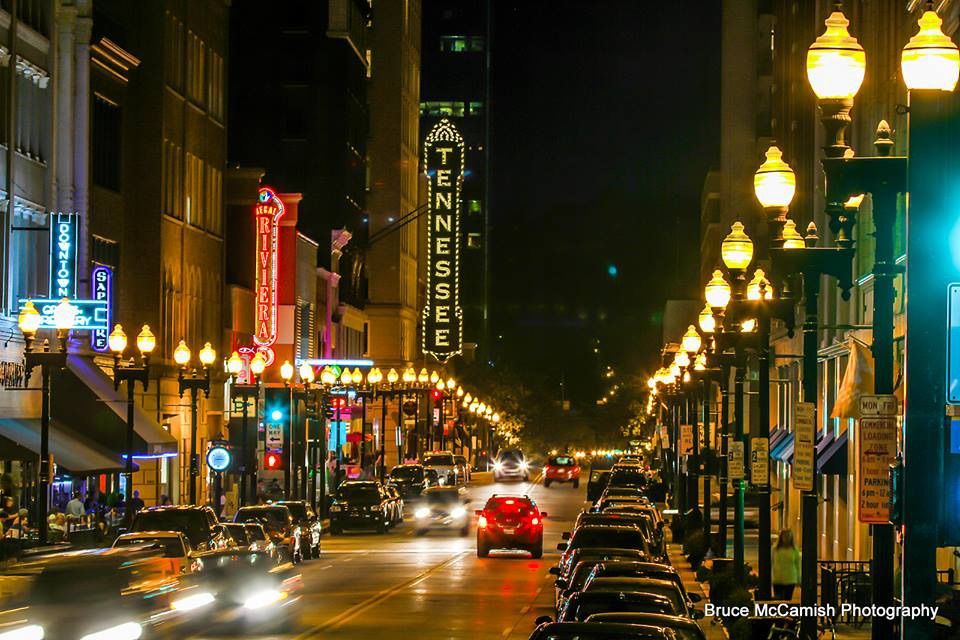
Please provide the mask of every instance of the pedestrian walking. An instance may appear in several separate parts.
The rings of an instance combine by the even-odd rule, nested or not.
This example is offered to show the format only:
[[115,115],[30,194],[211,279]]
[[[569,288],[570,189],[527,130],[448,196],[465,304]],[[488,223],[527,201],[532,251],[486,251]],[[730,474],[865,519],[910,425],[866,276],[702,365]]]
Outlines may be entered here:
[[772,554],[772,581],[775,599],[788,601],[792,599],[795,586],[800,583],[800,573],[801,569],[800,554],[794,543],[793,531],[787,529],[781,531]]
[[139,490],[134,490],[133,495],[131,499],[129,504],[129,508],[130,512],[134,514],[136,513],[145,507],[145,502],[141,499]]

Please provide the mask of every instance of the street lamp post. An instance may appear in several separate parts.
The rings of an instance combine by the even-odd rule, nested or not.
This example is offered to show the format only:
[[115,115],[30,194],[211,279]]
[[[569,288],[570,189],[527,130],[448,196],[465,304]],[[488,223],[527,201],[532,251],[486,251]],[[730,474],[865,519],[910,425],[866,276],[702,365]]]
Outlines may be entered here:
[[74,322],[76,308],[65,297],[57,306],[54,313],[57,336],[56,350],[51,351],[49,341],[45,339],[40,352],[31,348],[42,319],[32,301],[27,301],[18,316],[18,325],[24,336],[25,342],[25,369],[29,372],[39,366],[41,370],[41,411],[40,456],[38,468],[38,492],[36,504],[36,516],[39,544],[47,544],[47,510],[49,489],[52,478],[49,447],[51,374],[54,370],[59,371],[65,367],[67,354],[66,341]]
[[[189,498],[192,505],[197,505],[197,479],[200,469],[199,460],[197,456],[197,433],[198,393],[202,391],[205,397],[209,398],[210,388],[210,367],[216,359],[216,352],[208,341],[199,352],[199,357],[202,367],[202,374],[194,368],[188,375],[187,369],[192,353],[183,340],[181,340],[174,352],[174,359],[179,368],[178,376],[179,394],[182,399],[185,392],[189,390],[191,401],[190,456],[189,473]],[[221,505],[215,505],[218,511]]]
[[240,487],[239,497],[240,507],[248,504],[248,495],[255,499],[256,483],[256,464],[251,455],[254,448],[250,447],[250,436],[248,424],[250,400],[253,399],[254,415],[258,415],[258,405],[261,385],[260,380],[266,365],[265,359],[259,352],[254,355],[249,364],[249,370],[254,382],[240,383],[236,381],[243,368],[242,360],[237,352],[233,352],[228,361],[228,369],[233,381],[231,385],[231,400],[240,399],[242,403],[241,442],[240,469],[239,467]]
[[[108,345],[114,357],[113,375],[115,390],[119,388],[120,382],[127,381],[127,414],[125,474],[127,493],[132,496],[133,474],[134,408],[134,398],[135,382],[140,382],[145,393],[149,383],[149,358],[156,344],[155,337],[148,325],[144,325],[136,340],[137,347],[140,353],[140,363],[138,364],[132,359],[126,363],[122,363],[122,357],[127,345],[127,337],[120,324],[116,324],[108,339]],[[128,509],[125,517],[128,521],[132,515]]]

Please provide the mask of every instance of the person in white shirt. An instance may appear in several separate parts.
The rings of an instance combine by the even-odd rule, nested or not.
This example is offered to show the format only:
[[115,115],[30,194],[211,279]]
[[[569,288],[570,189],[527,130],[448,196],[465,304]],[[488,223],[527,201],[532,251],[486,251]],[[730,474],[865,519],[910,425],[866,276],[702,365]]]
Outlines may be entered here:
[[65,512],[68,517],[79,518],[85,515],[84,503],[80,498],[80,492],[74,492],[73,497],[66,505]]

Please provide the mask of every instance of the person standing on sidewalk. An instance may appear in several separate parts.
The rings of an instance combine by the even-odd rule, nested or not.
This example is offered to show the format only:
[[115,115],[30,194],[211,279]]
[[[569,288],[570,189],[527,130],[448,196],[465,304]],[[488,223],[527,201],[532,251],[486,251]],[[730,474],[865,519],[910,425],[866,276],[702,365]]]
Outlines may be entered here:
[[780,532],[772,554],[772,581],[775,599],[788,601],[792,599],[795,586],[800,583],[800,553],[794,544],[793,532],[787,529]]

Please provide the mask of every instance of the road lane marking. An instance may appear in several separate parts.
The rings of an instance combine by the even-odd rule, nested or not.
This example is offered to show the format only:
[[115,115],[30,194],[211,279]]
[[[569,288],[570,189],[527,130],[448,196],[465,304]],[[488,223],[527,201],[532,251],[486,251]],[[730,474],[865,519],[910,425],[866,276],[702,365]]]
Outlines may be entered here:
[[299,640],[315,637],[316,633],[336,629],[370,608],[388,599],[399,592],[418,585],[434,573],[465,557],[471,551],[465,550],[458,553],[441,563],[396,586],[383,590],[325,622],[310,629],[295,637]]
[[328,565],[320,567],[321,570],[324,570],[329,569],[333,567],[332,563],[331,565]]
[[523,617],[528,614],[532,607],[536,602],[545,587],[541,585],[538,589],[531,600],[531,604],[529,604],[522,609],[515,623],[509,628],[504,630],[502,637],[507,638],[513,633],[523,620]]

